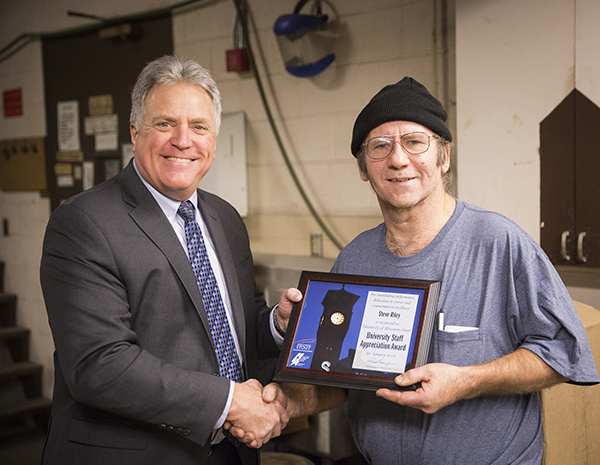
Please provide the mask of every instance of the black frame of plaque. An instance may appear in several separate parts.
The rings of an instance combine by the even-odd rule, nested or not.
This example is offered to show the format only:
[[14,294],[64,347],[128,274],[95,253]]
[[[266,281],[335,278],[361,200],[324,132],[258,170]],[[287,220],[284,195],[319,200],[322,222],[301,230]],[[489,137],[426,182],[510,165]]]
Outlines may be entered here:
[[[294,382],[374,391],[380,388],[388,388],[398,390],[414,390],[419,386],[399,387],[394,381],[395,376],[409,369],[424,365],[427,361],[435,319],[441,282],[434,281],[302,271],[298,287],[303,295],[302,300],[294,305],[276,370],[274,380],[278,382]],[[390,332],[387,326],[367,326],[375,329],[372,333],[365,329],[366,324],[364,318],[368,303],[371,310],[377,310],[383,322],[396,318],[402,318],[403,309],[398,311],[395,306],[390,310],[389,300],[402,299],[414,300],[418,296],[414,313],[411,318],[412,326],[410,330],[402,329],[403,335],[394,330]],[[405,367],[399,370],[379,370],[357,366],[356,350],[360,340],[362,351],[370,349],[389,354],[393,351],[406,352]],[[369,359],[379,363],[386,364],[379,353]],[[368,363],[362,357],[357,363]],[[408,342],[402,339],[409,333]],[[374,340],[366,341],[365,336]]]

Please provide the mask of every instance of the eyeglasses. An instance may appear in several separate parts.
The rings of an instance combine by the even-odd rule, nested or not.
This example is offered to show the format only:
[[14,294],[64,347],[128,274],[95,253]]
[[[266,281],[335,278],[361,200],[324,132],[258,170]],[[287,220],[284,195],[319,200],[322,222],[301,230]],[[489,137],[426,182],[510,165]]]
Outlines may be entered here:
[[388,136],[377,137],[370,139],[363,144],[366,148],[366,153],[371,159],[378,160],[387,158],[392,152],[396,143],[400,142],[401,146],[407,153],[415,155],[423,153],[429,149],[430,145],[430,139],[435,135],[430,135],[423,132],[413,132],[403,134],[398,141]]

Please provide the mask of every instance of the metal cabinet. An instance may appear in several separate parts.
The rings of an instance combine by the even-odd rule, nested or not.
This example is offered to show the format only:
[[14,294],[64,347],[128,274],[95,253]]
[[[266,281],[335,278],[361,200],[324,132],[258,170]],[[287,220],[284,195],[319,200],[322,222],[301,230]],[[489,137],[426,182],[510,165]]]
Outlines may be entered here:
[[600,269],[600,108],[575,88],[541,123],[540,128],[541,191],[541,245],[554,264]]

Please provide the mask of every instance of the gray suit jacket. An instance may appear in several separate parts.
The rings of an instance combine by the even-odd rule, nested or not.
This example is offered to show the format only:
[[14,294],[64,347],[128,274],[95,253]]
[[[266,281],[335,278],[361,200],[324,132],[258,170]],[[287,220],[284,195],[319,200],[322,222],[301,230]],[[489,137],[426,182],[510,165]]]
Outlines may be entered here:
[[[55,345],[55,382],[51,423],[43,464],[165,464],[204,464],[208,451],[207,441],[225,405],[230,381],[218,377],[218,366],[210,338],[207,318],[189,261],[170,224],[130,163],[119,175],[66,201],[53,212],[46,230],[41,267],[41,282]],[[199,208],[207,225],[225,275],[236,329],[244,359],[244,371],[247,378],[256,377],[258,358],[278,357],[278,350],[268,328],[269,311],[255,284],[252,258],[247,233],[242,219],[232,206],[212,194],[198,190]]]

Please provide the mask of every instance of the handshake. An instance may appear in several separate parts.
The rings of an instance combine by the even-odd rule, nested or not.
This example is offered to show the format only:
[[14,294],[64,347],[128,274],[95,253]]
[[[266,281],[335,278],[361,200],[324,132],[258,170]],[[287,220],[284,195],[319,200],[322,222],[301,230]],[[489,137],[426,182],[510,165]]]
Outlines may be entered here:
[[[331,409],[345,402],[346,396],[343,390],[337,388],[291,383],[286,383],[281,386],[273,382],[264,387],[255,379],[251,379],[242,383],[236,383],[230,408],[223,426],[231,435],[250,447],[257,448],[268,442],[271,438],[279,436],[291,418],[313,415],[322,411]],[[294,302],[300,302],[302,295],[298,289],[290,288],[283,292],[275,314],[282,328],[286,328]]]
[[230,434],[248,446],[254,448],[258,448],[273,438],[279,436],[287,424],[290,418],[288,398],[277,383],[271,383],[264,387],[255,379],[251,379],[242,383],[236,383],[231,406],[224,425],[225,429],[229,430]]

